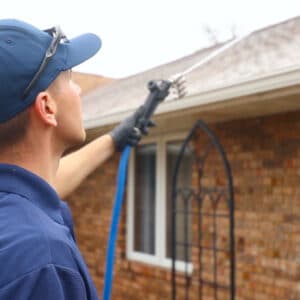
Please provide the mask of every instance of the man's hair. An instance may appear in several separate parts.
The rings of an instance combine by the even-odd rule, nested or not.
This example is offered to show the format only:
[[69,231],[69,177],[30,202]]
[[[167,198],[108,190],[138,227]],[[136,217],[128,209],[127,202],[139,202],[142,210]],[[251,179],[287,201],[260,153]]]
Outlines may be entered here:
[[14,145],[21,141],[25,135],[27,129],[29,124],[30,117],[29,113],[29,109],[26,109],[26,110],[20,113],[13,118],[0,124],[0,151],[4,149]]

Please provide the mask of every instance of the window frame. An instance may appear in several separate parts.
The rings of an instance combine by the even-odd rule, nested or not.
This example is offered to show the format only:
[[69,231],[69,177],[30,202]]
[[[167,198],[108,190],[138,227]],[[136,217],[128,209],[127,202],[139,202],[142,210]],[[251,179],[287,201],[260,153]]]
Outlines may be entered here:
[[[126,252],[127,259],[165,268],[171,269],[172,265],[172,259],[166,257],[166,197],[167,193],[166,189],[167,155],[167,143],[174,141],[183,141],[186,136],[186,132],[180,132],[161,136],[153,137],[144,139],[141,145],[156,144],[156,171],[155,214],[155,254],[153,255],[140,252],[134,251],[134,200],[135,189],[134,191],[135,183],[135,149],[132,151],[129,163],[128,173],[127,196],[127,201]],[[182,261],[176,261],[176,270],[181,271],[185,271],[192,272],[192,263],[187,264]],[[164,227],[164,231],[160,229]]]

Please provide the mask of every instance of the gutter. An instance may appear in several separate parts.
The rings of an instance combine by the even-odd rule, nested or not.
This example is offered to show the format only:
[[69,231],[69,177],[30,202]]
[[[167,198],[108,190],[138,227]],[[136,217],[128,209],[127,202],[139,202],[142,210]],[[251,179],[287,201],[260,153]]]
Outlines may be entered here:
[[[295,66],[297,67],[288,68],[263,76],[252,77],[249,81],[249,79],[240,81],[233,84],[211,90],[203,91],[197,94],[185,97],[185,98],[176,100],[176,99],[162,103],[157,110],[155,115],[159,115],[186,109],[197,107],[213,105],[233,99],[270,91],[300,84],[300,66]],[[85,129],[92,129],[113,124],[118,123],[131,114],[136,109],[130,109],[116,114],[101,116],[91,119],[84,120],[84,125]]]

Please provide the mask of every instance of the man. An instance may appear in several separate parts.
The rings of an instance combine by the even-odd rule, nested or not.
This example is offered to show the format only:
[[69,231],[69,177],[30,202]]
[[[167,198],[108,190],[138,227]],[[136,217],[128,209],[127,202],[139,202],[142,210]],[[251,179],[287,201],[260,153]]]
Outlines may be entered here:
[[133,115],[124,121],[111,132],[95,140],[80,150],[63,158],[63,154],[68,149],[83,142],[86,138],[81,115],[80,88],[72,80],[71,68],[93,56],[101,48],[101,40],[94,34],[85,34],[68,41],[59,28],[43,31],[21,21],[15,20],[0,20],[0,200],[0,300],[29,300],[98,299],[97,292],[73,237],[72,221],[68,208],[58,195],[65,196],[78,186],[83,179],[117,150],[121,151],[127,144],[136,145],[141,137],[135,127],[142,113],[142,107]]

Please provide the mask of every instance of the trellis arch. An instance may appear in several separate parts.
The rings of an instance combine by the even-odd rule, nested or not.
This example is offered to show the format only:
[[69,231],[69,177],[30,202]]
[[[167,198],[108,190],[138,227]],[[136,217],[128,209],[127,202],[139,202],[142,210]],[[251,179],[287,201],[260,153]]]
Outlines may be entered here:
[[[172,300],[227,300],[235,300],[235,249],[234,226],[234,199],[233,180],[229,163],[224,150],[217,138],[204,122],[198,120],[182,144],[175,166],[172,182],[172,209],[171,213],[172,231]],[[193,163],[192,186],[180,186],[178,179],[184,155],[191,155]],[[180,264],[184,264],[184,271],[177,271],[176,265],[178,261],[177,257],[179,249],[181,254],[181,260]],[[182,226],[178,235],[177,221],[180,217]]]

